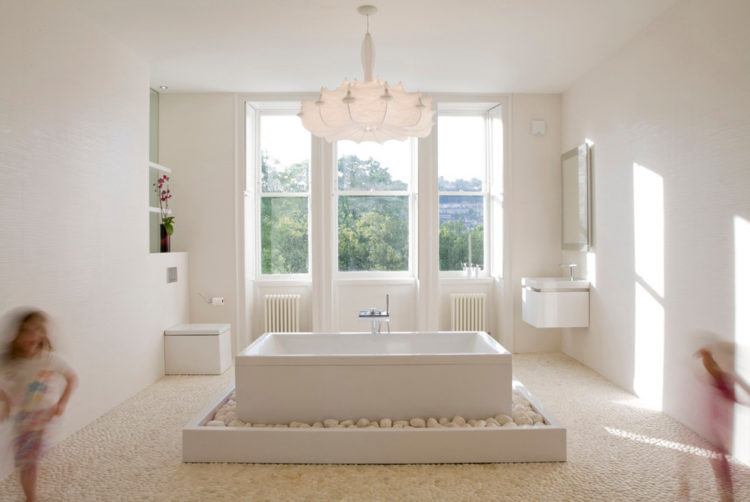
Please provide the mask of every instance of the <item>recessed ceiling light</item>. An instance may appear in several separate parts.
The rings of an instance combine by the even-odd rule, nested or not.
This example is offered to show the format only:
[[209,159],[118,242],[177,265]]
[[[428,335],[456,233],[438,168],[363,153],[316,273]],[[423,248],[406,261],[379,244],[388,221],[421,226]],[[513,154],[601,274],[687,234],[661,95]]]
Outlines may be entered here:
[[168,86],[164,85],[159,86],[159,89],[162,90],[167,90],[168,88]]

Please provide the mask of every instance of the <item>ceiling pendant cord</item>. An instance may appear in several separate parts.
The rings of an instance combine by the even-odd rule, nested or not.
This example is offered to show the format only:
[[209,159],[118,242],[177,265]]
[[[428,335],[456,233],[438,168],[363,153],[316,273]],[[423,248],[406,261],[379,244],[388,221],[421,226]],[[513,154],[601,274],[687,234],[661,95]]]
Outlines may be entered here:
[[406,127],[414,128],[415,127],[421,122],[422,118],[423,111],[426,107],[425,106],[422,102],[422,98],[421,93],[419,93],[418,98],[418,103],[414,106],[417,108],[418,112],[418,116],[416,122],[415,122],[411,125]]
[[378,125],[381,126],[385,123],[386,118],[388,114],[390,101],[393,101],[393,96],[389,92],[387,83],[385,83],[384,88],[384,93],[379,97],[385,104],[384,112]]
[[418,108],[418,112],[419,114],[416,121],[411,125],[406,127],[414,128],[421,122],[422,118],[422,108]]
[[323,93],[324,89],[322,86],[321,88],[318,101],[313,102],[316,106],[320,120],[324,125],[330,129],[334,128],[323,118],[322,111],[323,106],[325,103],[323,99]]

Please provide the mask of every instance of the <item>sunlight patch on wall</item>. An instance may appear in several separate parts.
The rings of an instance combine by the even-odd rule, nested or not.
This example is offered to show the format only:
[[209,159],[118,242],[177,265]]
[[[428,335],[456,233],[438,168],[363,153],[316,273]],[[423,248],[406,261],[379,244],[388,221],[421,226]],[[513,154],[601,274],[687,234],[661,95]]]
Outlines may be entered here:
[[638,164],[633,164],[634,192],[634,222],[635,272],[660,298],[664,298],[664,197],[663,178],[656,173]]
[[596,253],[591,251],[586,253],[586,278],[590,283],[592,287],[596,288]]
[[[736,345],[735,360],[735,371],[746,381],[750,380],[750,232],[750,221],[738,216],[734,216],[734,239],[735,247],[734,251],[735,265],[735,341]],[[733,455],[739,460],[750,465],[750,409],[745,405],[735,405],[733,440]]]
[[663,179],[660,175],[634,162],[633,169],[634,238],[635,270],[635,329],[633,389],[646,405],[658,410],[662,408],[664,351],[664,309],[663,305],[664,291],[664,198]]
[[660,302],[640,283],[636,282],[635,287],[635,305],[636,309],[635,330],[635,346],[634,377],[633,384],[636,394],[643,400],[644,404],[653,409],[661,410],[663,391],[664,330],[664,309]]

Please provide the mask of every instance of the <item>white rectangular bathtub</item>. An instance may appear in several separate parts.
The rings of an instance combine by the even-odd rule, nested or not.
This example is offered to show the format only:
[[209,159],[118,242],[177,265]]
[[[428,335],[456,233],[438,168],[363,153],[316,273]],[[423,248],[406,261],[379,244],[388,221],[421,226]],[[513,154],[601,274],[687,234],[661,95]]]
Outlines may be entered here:
[[283,423],[295,420],[312,422],[332,418],[342,419],[379,418],[406,419],[414,417],[451,417],[457,414],[467,418],[481,418],[510,412],[512,389],[511,354],[485,332],[427,332],[382,334],[356,333],[298,333],[290,334],[268,333],[259,338],[236,357],[237,412],[241,420],[257,423]]

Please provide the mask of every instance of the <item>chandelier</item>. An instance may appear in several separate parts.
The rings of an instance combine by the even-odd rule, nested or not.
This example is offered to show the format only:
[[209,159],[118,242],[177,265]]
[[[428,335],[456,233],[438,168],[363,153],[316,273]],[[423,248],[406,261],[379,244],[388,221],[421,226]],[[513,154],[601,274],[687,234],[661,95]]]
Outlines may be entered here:
[[355,142],[372,141],[380,143],[390,140],[404,140],[411,137],[427,137],[432,130],[433,120],[432,100],[418,92],[407,92],[402,83],[392,86],[385,81],[373,78],[374,51],[372,39],[369,30],[369,16],[377,12],[376,6],[364,5],[358,8],[358,12],[367,17],[367,30],[362,43],[361,52],[364,80],[344,81],[335,90],[329,90],[322,86],[318,100],[312,101],[303,101],[299,115],[304,127],[316,136],[324,138],[329,142],[341,140],[350,140]]

